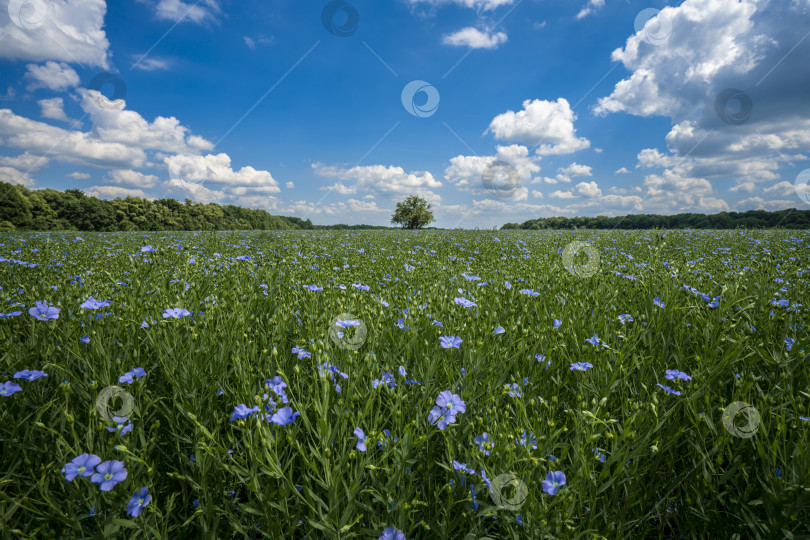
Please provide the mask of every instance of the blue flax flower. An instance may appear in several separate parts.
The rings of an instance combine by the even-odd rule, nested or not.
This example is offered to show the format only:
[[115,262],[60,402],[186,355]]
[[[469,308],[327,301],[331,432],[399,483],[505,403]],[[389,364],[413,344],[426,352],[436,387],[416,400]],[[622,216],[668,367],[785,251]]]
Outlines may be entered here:
[[394,527],[390,527],[385,529],[381,535],[378,540],[406,540],[406,537],[402,531],[398,530]]
[[101,463],[101,458],[93,454],[84,453],[78,456],[65,465],[61,471],[64,474],[67,481],[72,481],[77,476],[88,477],[93,475],[95,466]]
[[102,301],[96,300],[91,296],[79,306],[83,309],[87,309],[96,310],[101,308],[108,307],[112,303],[109,301]]
[[138,517],[144,507],[148,505],[151,500],[151,496],[148,492],[148,487],[143,487],[138,491],[134,492],[133,496],[129,501],[126,508],[127,514],[133,517]]
[[657,386],[661,387],[663,389],[668,393],[680,396],[682,392],[673,389],[667,386],[657,383]]
[[593,367],[593,365],[588,362],[579,362],[575,363],[571,363],[570,365],[570,369],[572,370],[587,371],[588,369]]
[[362,429],[358,427],[352,432],[358,439],[356,446],[357,450],[362,451],[360,452],[365,452],[367,449],[366,443],[367,437]]
[[0,383],[0,396],[6,397],[12,395],[17,392],[21,391],[22,389],[18,384],[11,381],[6,381],[8,382]]
[[487,432],[485,432],[475,438],[474,441],[479,447],[479,448],[486,456],[490,455],[491,449],[494,448],[494,442],[491,441]]
[[560,487],[566,484],[566,478],[564,473],[560,471],[552,471],[547,474],[546,479],[542,483],[542,488],[544,492],[550,495],[556,495]]
[[690,376],[683,372],[676,370],[666,370],[665,378],[672,381],[678,379],[687,381],[691,381],[692,379]]
[[192,315],[189,311],[183,308],[167,308],[162,315],[164,319],[169,318],[177,319]]
[[284,407],[280,409],[269,418],[269,421],[277,424],[281,426],[285,426],[293,423],[300,414],[300,412],[293,412],[290,407]]
[[459,337],[455,336],[440,336],[440,342],[441,346],[446,349],[449,348],[460,348],[460,344],[464,341]]
[[42,377],[46,377],[47,375],[44,371],[32,370],[25,370],[14,373],[13,378],[18,379],[22,379],[26,380],[31,381],[38,379]]
[[29,314],[39,320],[45,321],[57,319],[59,316],[60,309],[56,307],[48,305],[46,301],[38,301],[35,306],[29,309]]
[[103,462],[96,467],[96,471],[91,477],[91,482],[100,484],[101,491],[108,492],[118,483],[127,478],[127,472],[123,462],[114,460]]

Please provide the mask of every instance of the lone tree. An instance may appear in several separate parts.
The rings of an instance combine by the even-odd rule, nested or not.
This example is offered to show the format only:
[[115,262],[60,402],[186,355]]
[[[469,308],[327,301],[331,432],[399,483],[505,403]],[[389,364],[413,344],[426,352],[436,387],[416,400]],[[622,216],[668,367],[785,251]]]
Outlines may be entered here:
[[419,229],[429,224],[435,220],[431,210],[431,206],[424,198],[413,195],[408,197],[402,202],[398,203],[394,215],[392,216],[391,223],[400,224],[407,229]]

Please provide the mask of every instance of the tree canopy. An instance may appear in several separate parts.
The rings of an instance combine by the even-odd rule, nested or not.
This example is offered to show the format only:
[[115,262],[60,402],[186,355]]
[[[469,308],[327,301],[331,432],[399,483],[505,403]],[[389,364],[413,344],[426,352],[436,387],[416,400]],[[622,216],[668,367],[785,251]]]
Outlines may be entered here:
[[391,220],[392,224],[400,224],[403,228],[410,229],[420,229],[430,224],[434,219],[430,204],[424,199],[415,195],[411,195],[397,205]]
[[790,229],[810,229],[810,210],[787,209],[771,212],[760,210],[751,210],[744,212],[724,212],[713,214],[684,213],[675,215],[629,215],[621,217],[576,217],[572,218],[560,217],[540,218],[526,221],[521,224],[509,223],[502,226],[501,230],[518,229],[536,230],[541,229],[573,229],[578,228],[599,229],[732,229],[740,227],[753,228],[767,228],[780,227]]
[[186,199],[184,203],[170,198],[151,200],[135,197],[118,198],[109,201],[88,196],[78,189],[69,189],[63,192],[52,189],[32,190],[19,185],[0,182],[0,230],[30,230],[49,231],[53,230],[94,231],[222,230],[269,230],[292,229],[345,229],[378,228],[365,225],[350,226],[346,225],[316,226],[308,219],[272,215],[265,210],[244,208],[232,205],[202,204]]

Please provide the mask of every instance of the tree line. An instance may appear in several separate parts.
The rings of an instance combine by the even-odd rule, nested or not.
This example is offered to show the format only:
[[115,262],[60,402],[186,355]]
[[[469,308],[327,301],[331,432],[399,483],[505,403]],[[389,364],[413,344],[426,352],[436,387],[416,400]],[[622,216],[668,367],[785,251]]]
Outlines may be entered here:
[[[62,191],[51,189],[32,190],[20,185],[0,182],[0,230],[77,231],[245,230],[325,230],[388,229],[384,226],[356,225],[315,225],[308,219],[273,215],[262,209],[248,209],[233,205],[203,204],[186,199],[183,203],[171,198],[152,200],[136,197],[129,197],[104,200],[89,196],[77,189]],[[522,223],[507,223],[500,229],[572,229],[576,228],[597,229],[702,229],[767,228],[810,229],[810,210],[787,209],[773,212],[754,210],[743,212],[724,212],[710,215],[691,213],[672,215],[630,215],[622,217],[554,217],[529,220]]]
[[184,203],[170,198],[151,200],[137,197],[117,198],[113,200],[104,200],[85,195],[80,189],[69,189],[64,192],[52,189],[32,190],[19,185],[0,182],[0,230],[75,231],[152,231],[175,230],[278,230],[301,229],[349,229],[388,228],[363,225],[335,225],[323,226],[313,225],[309,219],[273,215],[262,209],[248,209],[233,205],[203,204],[186,199]]
[[739,227],[760,229],[779,227],[789,229],[810,229],[810,210],[785,209],[777,211],[751,210],[744,212],[722,212],[715,214],[684,213],[673,215],[629,215],[622,217],[556,217],[532,219],[519,224],[515,223],[508,223],[502,226],[500,230],[521,229],[533,230],[544,229],[694,229],[734,229]]

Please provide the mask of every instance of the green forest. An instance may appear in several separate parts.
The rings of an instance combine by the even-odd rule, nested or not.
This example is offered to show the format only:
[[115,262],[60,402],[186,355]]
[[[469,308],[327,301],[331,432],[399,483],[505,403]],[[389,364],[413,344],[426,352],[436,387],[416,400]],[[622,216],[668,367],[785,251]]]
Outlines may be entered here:
[[19,185],[0,182],[0,230],[75,231],[148,231],[181,230],[272,230],[295,229],[361,229],[388,228],[363,225],[341,225],[315,226],[311,221],[293,217],[275,216],[262,209],[248,209],[232,205],[200,204],[187,199],[183,203],[171,198],[151,200],[135,197],[117,198],[109,201],[87,196],[79,189],[70,189],[63,192],[52,189],[32,190]]
[[[233,205],[203,204],[186,199],[184,203],[171,198],[153,200],[131,197],[104,200],[88,196],[78,189],[70,189],[63,192],[52,189],[33,190],[19,185],[0,182],[0,230],[75,231],[247,230],[320,229],[385,229],[390,227],[363,225],[315,225],[308,219],[273,215],[262,209],[248,209]],[[597,229],[700,229],[767,228],[810,229],[810,210],[789,209],[772,212],[754,210],[743,212],[725,212],[709,215],[692,213],[672,215],[630,215],[622,217],[556,217],[532,219],[521,224],[507,223],[500,229],[572,229],[576,228]]]
[[694,213],[685,213],[673,215],[629,215],[621,217],[608,217],[604,216],[567,218],[563,217],[540,218],[526,221],[522,224],[506,223],[501,230],[518,229],[531,230],[548,229],[702,229],[766,228],[805,229],[810,228],[810,210],[787,209],[771,212],[760,210],[751,210],[744,212],[723,212],[711,215]]

